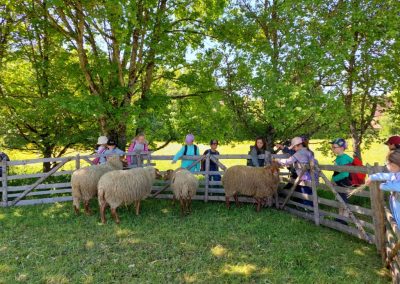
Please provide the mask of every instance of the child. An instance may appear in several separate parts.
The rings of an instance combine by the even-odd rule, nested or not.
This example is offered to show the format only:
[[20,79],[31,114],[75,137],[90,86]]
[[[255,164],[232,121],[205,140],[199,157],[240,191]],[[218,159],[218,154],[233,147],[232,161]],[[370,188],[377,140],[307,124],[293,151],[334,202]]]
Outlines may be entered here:
[[384,143],[388,146],[389,150],[393,150],[400,149],[400,136],[396,136],[398,135],[389,137],[389,139]]
[[250,146],[250,150],[248,154],[251,155],[251,159],[248,159],[247,164],[249,166],[258,167],[262,167],[266,164],[264,159],[259,159],[258,156],[259,155],[265,154],[266,148],[266,140],[262,137],[257,137],[255,141],[255,145],[254,146]]
[[[313,154],[303,145],[303,139],[300,137],[296,137],[291,140],[291,146],[288,148],[296,151],[289,159],[279,161],[280,164],[286,166],[293,164],[295,164],[296,172],[299,177],[302,171],[298,164],[307,164],[311,161],[317,162],[316,161]],[[298,185],[295,191],[305,194],[312,195],[311,181],[312,181],[310,172],[308,169],[302,176]],[[304,205],[313,206],[313,202],[309,200],[303,200],[301,201]]]
[[[187,134],[185,140],[185,145],[181,147],[182,148],[178,151],[174,157],[172,162],[173,164],[177,162],[177,160],[183,156],[196,156],[200,155],[198,147],[194,144],[194,135],[192,134]],[[181,168],[186,168],[190,166],[194,161],[195,160],[188,160],[182,159],[181,164]],[[191,172],[199,171],[200,167],[199,163],[198,162],[195,166],[190,169]]]
[[[128,153],[132,153],[139,154],[143,152],[147,153],[149,152],[148,145],[145,139],[145,135],[143,134],[138,134],[132,141],[132,142],[129,147],[128,152]],[[134,167],[138,165],[137,157],[128,155],[127,158],[128,166],[134,166]]]
[[10,161],[9,157],[8,156],[8,155],[3,152],[0,151],[0,177],[2,177],[2,166],[1,168],[2,161]]
[[106,154],[117,154],[121,156],[123,156],[125,155],[124,151],[120,150],[116,145],[116,143],[115,141],[110,139],[107,143],[107,147],[108,149],[103,153]]
[[[353,160],[350,156],[344,153],[347,147],[346,141],[342,138],[337,138],[330,142],[333,152],[336,156],[334,163],[336,165],[341,166],[345,165],[352,164]],[[336,172],[336,170],[333,174],[332,179],[333,184],[342,187],[351,187],[352,185],[349,172]],[[346,217],[348,217],[348,213],[341,207],[339,207],[339,215]],[[345,203],[348,203],[347,193],[339,193]],[[343,224],[347,225],[347,222],[340,219],[334,219]]]
[[[206,150],[203,154],[203,155],[207,155],[209,153],[212,155],[220,155],[220,154],[217,150],[218,144],[218,140],[211,140],[210,143],[210,149]],[[212,171],[219,171],[219,167],[218,166],[214,161],[210,160],[209,170]],[[209,180],[212,181],[221,181],[221,177],[218,173],[217,175],[209,175]],[[201,170],[204,171],[205,171],[206,167],[205,165],[205,161],[203,161],[201,166]]]
[[400,150],[393,150],[388,154],[387,159],[387,168],[390,173],[378,173],[370,175],[366,182],[367,185],[370,185],[372,181],[387,181],[384,183],[380,184],[380,189],[386,191],[392,191],[389,202],[391,211],[395,219],[397,224],[400,225],[400,193],[399,195],[400,189]]
[[[105,136],[100,136],[99,138],[98,136],[97,146],[98,146],[96,150],[94,151],[98,154],[104,154],[107,149],[107,144],[108,138]],[[92,164],[96,165],[98,164],[102,164],[106,162],[106,158],[104,157],[96,157],[92,162]]]

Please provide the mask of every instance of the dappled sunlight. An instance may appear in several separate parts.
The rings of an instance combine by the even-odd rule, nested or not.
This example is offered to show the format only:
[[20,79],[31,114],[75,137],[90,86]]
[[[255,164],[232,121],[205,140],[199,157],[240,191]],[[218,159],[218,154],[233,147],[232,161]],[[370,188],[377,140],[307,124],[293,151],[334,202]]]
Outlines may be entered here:
[[354,252],[354,254],[361,256],[365,256],[365,253],[360,249],[356,249],[352,252]]
[[8,273],[12,271],[13,270],[12,267],[7,264],[0,264],[0,273]]
[[142,242],[142,240],[138,238],[129,238],[131,239],[127,239],[124,241],[128,244],[132,244],[130,245],[134,244],[138,244]]
[[358,271],[353,267],[347,267],[343,270],[345,270],[345,274],[352,277],[359,277],[359,271]]
[[166,208],[162,208],[164,209],[161,209],[161,212],[165,214],[171,213],[170,212],[170,210]]
[[83,281],[84,284],[90,284],[95,283],[94,278],[92,275],[86,275]]
[[94,248],[95,244],[93,241],[90,240],[86,242],[85,247],[86,249],[90,249]]
[[227,249],[220,245],[217,245],[210,249],[212,254],[217,257],[221,257],[227,254]]
[[390,277],[390,275],[389,270],[383,267],[382,268],[374,270],[374,271],[378,276],[383,277]]
[[6,218],[6,214],[0,214],[0,220],[5,220]]
[[196,276],[187,274],[184,274],[183,278],[183,282],[186,283],[193,283],[198,281],[196,280],[198,280]]
[[124,238],[129,236],[130,235],[134,233],[130,230],[126,229],[122,229],[118,228],[116,231],[116,236],[120,238]]
[[265,268],[261,269],[259,273],[263,275],[267,275],[272,273],[273,271],[274,270],[270,267],[263,267]]
[[231,274],[240,275],[249,276],[255,272],[257,268],[255,265],[250,264],[234,265],[229,265],[227,264],[223,267],[222,272],[226,274]]
[[[44,210],[43,209],[42,215],[48,217],[54,217],[55,214],[60,213],[64,208],[65,204],[58,203],[54,203],[53,205]],[[65,212],[62,213],[65,214]],[[67,215],[69,215],[68,213]]]
[[28,274],[22,273],[21,273],[17,275],[15,279],[17,280],[15,281],[21,282],[25,282],[29,280],[28,278]]
[[70,283],[69,279],[66,276],[59,274],[55,275],[53,275],[47,276],[43,279],[46,284],[61,284]]

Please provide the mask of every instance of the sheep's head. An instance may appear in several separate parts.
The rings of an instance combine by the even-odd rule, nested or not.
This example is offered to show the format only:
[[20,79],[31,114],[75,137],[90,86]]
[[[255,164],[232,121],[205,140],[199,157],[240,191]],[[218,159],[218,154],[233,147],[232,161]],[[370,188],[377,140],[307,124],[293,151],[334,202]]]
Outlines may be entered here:
[[165,171],[162,176],[162,179],[165,180],[172,180],[172,178],[174,174],[174,170],[170,169],[166,171]]
[[115,169],[119,169],[122,170],[124,165],[123,164],[122,157],[118,156],[111,156],[107,157],[107,164],[111,166],[111,167]]
[[279,176],[279,173],[281,165],[275,160],[273,160],[270,165],[268,165],[264,167],[267,171],[276,176]]
[[154,168],[155,170],[155,179],[163,179],[163,176],[160,171],[156,168]]

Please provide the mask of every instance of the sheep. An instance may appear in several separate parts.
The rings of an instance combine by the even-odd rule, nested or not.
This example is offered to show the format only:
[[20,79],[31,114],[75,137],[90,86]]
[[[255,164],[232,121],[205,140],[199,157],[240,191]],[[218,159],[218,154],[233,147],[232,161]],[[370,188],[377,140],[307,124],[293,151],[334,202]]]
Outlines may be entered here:
[[112,216],[116,223],[119,224],[120,220],[116,210],[121,204],[129,205],[135,202],[136,211],[136,215],[139,215],[141,200],[146,198],[150,194],[153,183],[156,178],[160,176],[158,170],[152,167],[147,167],[145,168],[135,168],[128,170],[122,170],[110,172],[101,177],[98,184],[98,199],[100,207],[100,213],[102,224],[106,223],[105,213],[105,209],[108,204],[110,207]]
[[119,156],[110,156],[105,164],[91,166],[79,169],[73,172],[71,179],[72,194],[73,200],[73,205],[75,213],[79,215],[80,207],[80,201],[83,200],[86,214],[91,214],[91,211],[89,207],[89,203],[90,199],[96,196],[97,192],[97,186],[101,176],[108,172],[115,170],[120,170],[123,168],[123,164]]
[[181,215],[183,216],[186,213],[191,213],[191,204],[192,198],[196,193],[198,186],[198,180],[189,170],[182,168],[178,168],[176,171],[168,170],[165,179],[171,179],[171,186],[174,195],[174,199],[178,199],[180,202]]
[[277,191],[279,183],[279,164],[273,160],[272,165],[261,168],[257,168],[239,165],[229,168],[223,176],[222,181],[225,192],[225,199],[227,208],[230,209],[230,197],[234,196],[236,206],[239,206],[238,198],[238,194],[255,197],[257,205],[256,211],[259,212],[261,207],[266,199],[272,203],[272,196],[275,195],[276,201],[276,205],[278,208],[278,196]]

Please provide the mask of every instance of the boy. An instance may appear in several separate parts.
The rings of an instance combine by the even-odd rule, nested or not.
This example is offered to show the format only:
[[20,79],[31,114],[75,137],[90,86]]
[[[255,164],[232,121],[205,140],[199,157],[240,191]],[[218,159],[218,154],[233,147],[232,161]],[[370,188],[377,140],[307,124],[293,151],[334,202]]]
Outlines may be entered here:
[[[213,140],[210,141],[210,149],[206,150],[203,154],[203,155],[207,155],[209,153],[212,155],[220,155],[220,154],[217,150],[218,144],[218,140],[213,139]],[[214,161],[210,160],[209,170],[212,171],[219,171],[219,167],[218,166]],[[219,181],[221,180],[221,176],[218,174],[214,175],[209,175],[209,180],[212,181]],[[202,161],[201,170],[204,171],[205,171],[206,167],[205,165],[205,161]]]
[[[336,160],[335,158],[334,164],[340,166],[351,164],[354,160],[350,156],[344,153],[347,147],[346,141],[342,138],[337,138],[330,142],[333,152],[336,156]],[[335,185],[342,187],[350,187],[352,186],[350,178],[350,172],[337,172],[335,171],[332,176],[332,180]],[[345,217],[349,217],[347,213],[343,208],[339,208],[339,214]],[[347,204],[348,202],[347,193],[338,193]],[[344,221],[339,219],[338,219],[335,220],[341,223],[346,224],[348,223]]]

